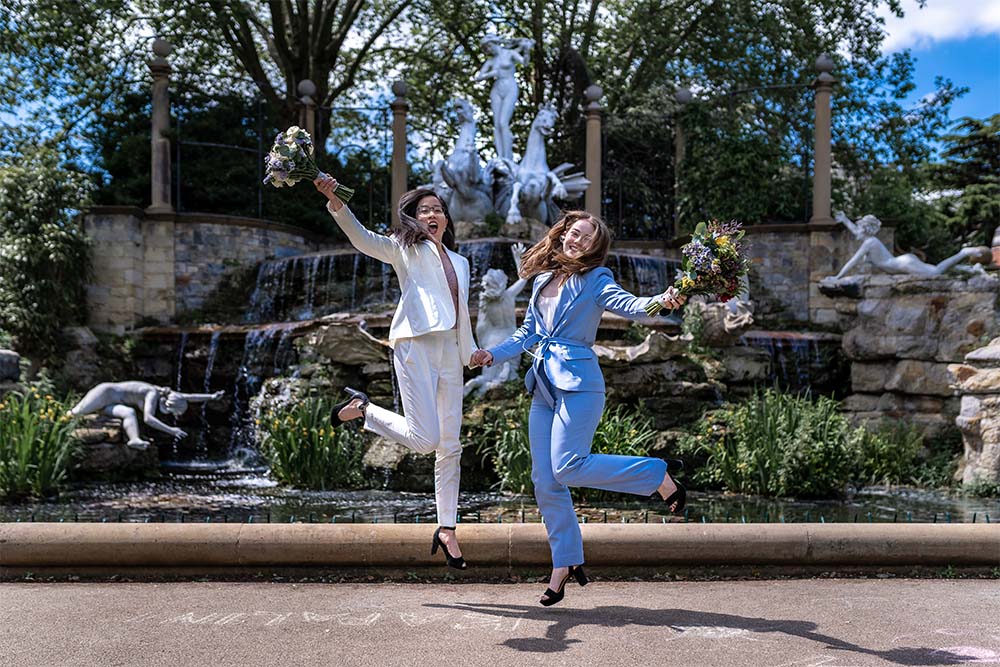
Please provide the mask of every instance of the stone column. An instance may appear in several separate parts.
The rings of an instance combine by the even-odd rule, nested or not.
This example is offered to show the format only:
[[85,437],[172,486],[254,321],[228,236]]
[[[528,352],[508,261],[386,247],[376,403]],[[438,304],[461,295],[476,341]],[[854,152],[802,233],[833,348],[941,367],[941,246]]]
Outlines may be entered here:
[[602,205],[602,138],[601,123],[602,108],[599,101],[603,94],[603,90],[598,85],[591,85],[584,91],[586,127],[585,177],[590,181],[585,194],[585,210],[594,215],[600,216]]
[[393,144],[391,168],[391,193],[392,223],[395,227],[399,222],[397,205],[402,194],[407,191],[407,185],[408,169],[406,155],[406,117],[409,106],[405,98],[408,88],[405,82],[397,79],[392,85],[392,90],[396,97],[390,105],[393,115],[392,131],[393,135]]
[[316,110],[317,106],[313,97],[317,90],[315,85],[310,79],[304,79],[298,83],[297,89],[300,96],[300,101],[301,105],[299,126],[306,130],[315,142],[316,116]]
[[166,135],[169,129],[170,116],[168,87],[171,68],[166,58],[171,52],[173,47],[169,42],[157,37],[153,42],[152,49],[155,56],[148,64],[153,77],[152,96],[151,167],[151,204],[146,210],[151,213],[173,213],[174,209],[171,202],[171,151],[170,142]]
[[813,85],[815,89],[815,131],[813,193],[813,201],[811,222],[833,222],[831,211],[831,166],[832,160],[831,137],[831,97],[833,86],[837,81],[830,73],[833,69],[833,62],[828,55],[822,54],[816,60],[815,67],[819,74]]
[[686,152],[686,137],[683,125],[683,108],[692,101],[693,97],[689,89],[681,87],[677,91],[674,98],[677,103],[674,118],[675,131],[674,182],[674,193],[673,238],[680,237],[679,217],[681,190],[681,170]]

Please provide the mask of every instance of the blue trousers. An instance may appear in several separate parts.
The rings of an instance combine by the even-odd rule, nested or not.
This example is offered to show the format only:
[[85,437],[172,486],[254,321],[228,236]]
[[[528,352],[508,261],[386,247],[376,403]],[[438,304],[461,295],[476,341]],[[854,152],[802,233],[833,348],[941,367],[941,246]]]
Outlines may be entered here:
[[648,496],[655,492],[663,480],[667,469],[666,461],[654,458],[591,453],[592,441],[604,409],[605,397],[604,392],[568,392],[553,388],[553,406],[536,392],[529,414],[529,433],[535,498],[546,525],[554,568],[578,565],[584,563],[582,537],[568,486],[579,486]]

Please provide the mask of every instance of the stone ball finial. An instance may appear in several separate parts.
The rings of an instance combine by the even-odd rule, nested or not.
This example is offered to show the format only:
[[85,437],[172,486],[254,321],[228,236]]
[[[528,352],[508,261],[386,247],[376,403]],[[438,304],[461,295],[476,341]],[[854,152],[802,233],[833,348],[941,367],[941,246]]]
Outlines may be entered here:
[[675,99],[679,104],[684,105],[689,104],[693,99],[693,95],[689,89],[684,87],[680,87],[675,94]]
[[317,91],[317,88],[314,82],[309,79],[302,79],[297,86],[297,90],[300,96],[311,97],[315,95]]
[[398,97],[405,97],[408,91],[408,85],[402,80],[397,80],[392,83],[391,89],[393,93]]
[[172,44],[163,38],[157,37],[152,41],[152,50],[155,56],[166,58],[172,52],[173,48]]
[[823,53],[815,60],[814,66],[817,71],[821,73],[829,73],[833,71],[834,67],[834,63],[831,57],[827,54]]
[[599,86],[595,84],[592,84],[585,89],[584,94],[584,98],[587,103],[596,103],[603,95],[603,89]]

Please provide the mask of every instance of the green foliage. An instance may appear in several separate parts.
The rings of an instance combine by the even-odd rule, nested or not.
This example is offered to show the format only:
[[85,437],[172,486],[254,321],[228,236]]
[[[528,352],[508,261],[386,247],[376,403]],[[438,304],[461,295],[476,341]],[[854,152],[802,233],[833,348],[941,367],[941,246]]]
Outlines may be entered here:
[[87,241],[74,217],[87,204],[90,190],[88,179],[82,174],[64,165],[57,150],[46,144],[33,144],[25,142],[15,151],[0,155],[0,327],[15,337],[22,352],[48,354],[59,348],[58,333],[62,328],[85,320],[85,285],[90,273],[90,259]]
[[335,429],[331,428],[329,417],[334,403],[324,398],[308,398],[276,411],[262,414],[257,425],[261,438],[261,453],[269,463],[272,475],[280,482],[298,487],[317,490],[328,490],[359,487],[363,480],[362,461],[365,449],[364,439],[356,427],[342,425]]
[[921,465],[918,456],[923,444],[918,431],[904,426],[885,426],[872,433],[862,426],[852,427],[841,413],[837,401],[824,397],[815,400],[769,389],[754,394],[748,401],[706,414],[679,443],[679,452],[705,461],[694,475],[697,482],[732,492],[770,496],[787,496],[822,498],[840,495],[852,483],[905,483],[911,481]]
[[[505,493],[526,494],[532,493],[530,444],[528,434],[528,425],[531,397],[522,393],[511,406],[503,407],[490,407],[485,410],[479,424],[466,427],[466,437],[477,441],[477,453],[490,458],[498,478],[497,488]],[[621,405],[604,412],[593,439],[591,452],[597,454],[614,454],[632,456],[648,456],[656,435],[649,419]],[[597,489],[579,488],[573,490],[580,500],[595,500],[607,497],[609,492]]]
[[1000,222],[1000,113],[983,120],[964,118],[957,123],[952,132],[944,137],[945,146],[942,152],[943,161],[930,167],[930,181],[935,186],[951,192],[941,199],[939,205],[949,227],[954,229],[958,238],[975,245],[990,245],[995,228]]
[[876,431],[868,431],[860,438],[858,455],[856,480],[862,484],[906,484],[916,482],[915,474],[921,466],[920,455],[924,445],[923,435],[917,426],[900,422],[883,422]]
[[68,414],[68,405],[48,395],[42,395],[36,387],[21,393],[14,393],[0,399],[0,497],[48,496],[56,493],[66,480],[71,470],[77,444],[72,435],[74,423]]
[[491,461],[498,480],[497,487],[502,493],[527,494],[532,492],[531,473],[531,460],[528,427],[531,397],[520,390],[513,402],[508,404],[487,404],[474,421],[466,420],[464,439],[468,442],[476,442],[476,452]]

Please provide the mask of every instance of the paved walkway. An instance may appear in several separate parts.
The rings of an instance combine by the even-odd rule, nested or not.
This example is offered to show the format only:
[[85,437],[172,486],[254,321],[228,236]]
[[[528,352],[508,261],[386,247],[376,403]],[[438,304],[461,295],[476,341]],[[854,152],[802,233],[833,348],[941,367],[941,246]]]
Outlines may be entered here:
[[1000,580],[813,579],[807,580],[698,582],[592,582],[585,590],[571,583],[564,604],[548,609],[536,605],[544,584],[86,583],[0,583],[0,665],[211,665],[443,665],[637,665],[821,667],[981,664],[1000,665]]

